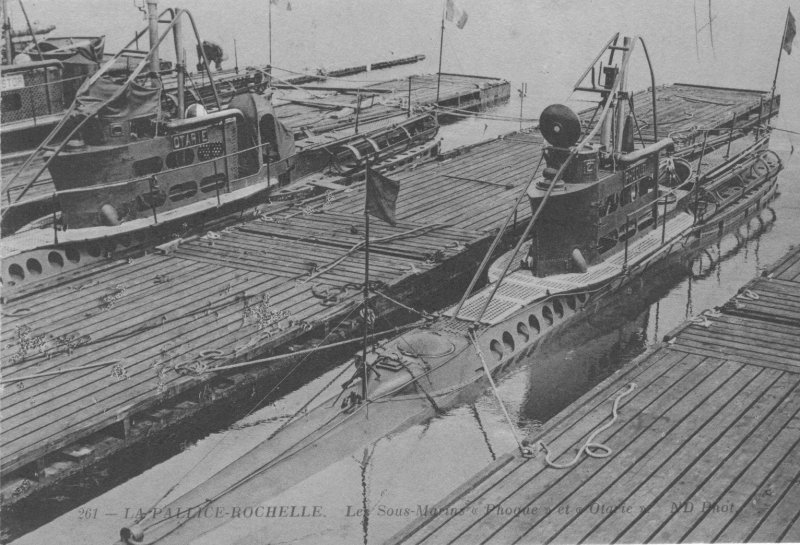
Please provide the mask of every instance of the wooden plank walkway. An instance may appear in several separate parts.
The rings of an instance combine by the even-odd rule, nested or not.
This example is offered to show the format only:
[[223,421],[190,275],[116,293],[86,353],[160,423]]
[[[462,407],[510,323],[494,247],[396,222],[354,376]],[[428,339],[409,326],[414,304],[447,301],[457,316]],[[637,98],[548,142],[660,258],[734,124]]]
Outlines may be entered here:
[[[192,373],[208,366],[245,360],[286,345],[313,327],[325,331],[349,316],[361,296],[359,286],[363,279],[363,251],[349,251],[363,239],[363,188],[354,186],[339,193],[339,197],[314,211],[273,203],[272,211],[254,220],[184,243],[168,255],[150,254],[131,262],[117,261],[95,265],[25,286],[4,304],[0,341],[4,346],[0,469],[7,475],[50,454],[61,455],[91,434],[129,421],[134,414],[146,416],[187,391],[214,382],[214,376]],[[470,275],[493,234],[538,160],[542,139],[531,133],[494,141],[448,159],[427,164],[416,170],[413,183],[403,181],[396,228],[377,221],[372,223],[371,279],[385,283],[385,292],[408,302],[424,293],[422,286],[458,275]],[[488,169],[501,172],[504,182],[500,185],[455,179],[483,162]],[[99,367],[13,382],[20,377],[102,363]],[[445,214],[437,213],[444,201],[462,207]],[[435,180],[427,179],[432,170],[440,174]]]
[[582,397],[547,423],[531,443],[544,442],[557,464],[569,463],[592,431],[609,420],[613,400],[634,383],[636,388],[619,402],[619,419],[596,439],[613,450],[607,458],[582,457],[575,465],[562,469],[547,466],[539,446],[534,458],[526,459],[513,452],[499,459],[439,503],[435,515],[417,520],[393,537],[389,543],[590,543],[797,542],[800,538],[800,291],[800,248],[796,248],[766,273],[745,286],[721,311],[683,324],[671,335],[672,339],[651,350]]
[[[677,140],[689,139],[702,141],[702,134],[692,131],[693,128],[709,128],[730,127],[735,119],[735,127],[749,127],[757,124],[759,119],[765,120],[770,112],[770,93],[763,91],[695,85],[689,84],[677,83],[658,86],[656,90],[656,105],[658,129],[658,140],[670,136]],[[651,91],[647,90],[634,93],[633,98],[636,124],[646,142],[654,141],[654,136],[652,115],[653,108]],[[592,115],[595,109],[581,111],[580,115],[586,127],[593,127],[596,120]],[[779,111],[780,97],[776,96],[772,112],[773,116]],[[639,140],[639,133],[635,131],[635,140]]]

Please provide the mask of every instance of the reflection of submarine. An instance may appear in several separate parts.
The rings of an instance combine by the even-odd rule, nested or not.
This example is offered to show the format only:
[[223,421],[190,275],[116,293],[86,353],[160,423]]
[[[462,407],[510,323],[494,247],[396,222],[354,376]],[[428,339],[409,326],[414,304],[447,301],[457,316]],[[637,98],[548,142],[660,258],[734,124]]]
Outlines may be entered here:
[[646,347],[646,333],[649,317],[649,306],[645,308],[632,318],[626,314],[610,316],[610,321],[599,321],[595,326],[588,321],[576,324],[557,335],[546,338],[530,357],[536,362],[528,368],[528,387],[521,405],[520,419],[544,422],[550,418],[614,371],[622,361],[640,354]]
[[600,303],[589,306],[570,326],[559,331],[558,335],[546,336],[529,358],[536,362],[527,370],[529,386],[521,406],[520,415],[522,419],[544,421],[550,418],[623,365],[644,351],[648,342],[658,341],[647,337],[651,306],[663,297],[687,275],[687,269],[683,260],[666,260],[641,275],[641,281],[632,282],[626,288],[608,295]]
[[731,224],[719,240],[688,254],[674,255],[656,264],[624,289],[610,294],[587,309],[584,315],[557,335],[546,337],[530,357],[537,363],[529,368],[529,385],[519,416],[527,420],[546,421],[588,390],[644,351],[648,342],[657,342],[661,339],[647,339],[651,307],[679,283],[688,277],[695,279],[707,278],[721,263],[739,254],[748,242],[756,240],[770,228],[776,219],[774,211],[767,206],[760,214],[737,224]]

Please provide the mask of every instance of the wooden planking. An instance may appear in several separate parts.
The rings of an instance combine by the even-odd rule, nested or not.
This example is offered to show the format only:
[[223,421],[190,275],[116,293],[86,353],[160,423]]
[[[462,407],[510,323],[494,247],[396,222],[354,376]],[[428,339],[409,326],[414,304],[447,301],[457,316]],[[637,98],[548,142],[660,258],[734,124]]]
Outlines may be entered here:
[[548,445],[554,460],[564,463],[608,415],[610,400],[632,381],[638,388],[621,402],[619,420],[598,439],[614,450],[608,458],[586,458],[567,470],[546,467],[541,451],[531,460],[515,454],[482,471],[479,481],[466,483],[437,506],[445,509],[437,516],[417,520],[392,538],[391,543],[478,543],[581,542],[596,543],[780,541],[798,537],[800,528],[800,324],[771,321],[769,311],[780,317],[800,296],[800,282],[786,281],[800,261],[800,247],[749,286],[761,284],[758,315],[744,316],[735,312],[734,300],[726,304],[721,315],[706,316],[708,327],[699,321],[681,326],[670,343],[659,345],[591,391],[550,421],[536,438]]
[[[315,103],[314,99],[284,103],[277,101],[275,108],[277,117],[291,129],[298,133],[305,131],[315,134],[352,125],[355,121],[355,111],[358,99],[355,87],[352,92],[333,94],[320,99]],[[406,101],[408,94],[409,78],[403,78],[375,83],[364,87],[361,100],[360,123],[405,111],[401,104],[401,98]],[[487,92],[493,88],[499,92],[510,86],[507,81],[500,79],[466,75],[450,74],[442,77],[438,103],[445,103],[462,98],[467,99],[477,91]],[[411,99],[413,104],[428,105],[436,103],[436,75],[429,74],[411,76]],[[331,115],[331,105],[351,110],[350,115],[335,117]],[[506,89],[504,92],[506,99],[510,92]],[[369,93],[371,88],[376,93]],[[392,93],[381,92],[388,90]]]
[[[674,131],[689,131],[697,127],[717,127],[729,125],[735,113],[737,120],[736,127],[751,125],[757,121],[759,110],[766,116],[768,112],[770,95],[766,91],[700,86],[685,84],[660,85],[656,89],[656,106],[658,114],[658,138],[664,138]],[[646,142],[654,139],[652,123],[652,96],[649,90],[633,93],[634,109],[639,128]],[[594,112],[594,108],[580,112],[581,117],[587,125]],[[639,135],[638,130],[634,135],[638,141]],[[777,105],[773,113],[778,111]]]
[[[628,504],[647,507],[644,511],[637,509],[631,512],[609,517],[596,524],[588,538],[596,541],[643,542],[653,533],[653,528],[664,520],[663,506],[686,506],[697,484],[715,473],[727,458],[748,437],[761,426],[761,421],[786,399],[790,392],[796,391],[799,377],[765,369],[760,375],[761,383],[748,386],[748,395],[732,399],[730,404],[731,416],[725,411],[718,414],[697,436],[698,441],[685,443],[673,453],[666,455],[664,465],[626,498]],[[725,425],[718,427],[722,420],[728,420]]]
[[[695,408],[705,403],[720,404],[726,401],[728,392],[737,390],[751,377],[740,375],[741,366],[708,359],[708,365],[703,365],[705,358],[682,380],[675,383],[653,402],[640,409],[631,407],[628,414],[637,414],[639,418],[628,426],[622,425],[606,439],[616,453],[614,457],[598,460],[593,464],[577,464],[572,471],[544,470],[522,488],[503,499],[510,505],[546,505],[556,508],[571,504],[580,496],[580,506],[591,506],[591,493],[583,495],[581,485],[586,482],[589,486],[619,477],[622,464],[618,461],[625,454],[636,456],[647,449],[653,439],[673,433],[682,420],[686,419]],[[529,535],[531,531],[546,538],[557,530],[560,520],[571,513],[561,515],[540,509],[541,513],[537,520],[527,517],[494,517],[469,534],[475,537],[478,530],[480,538],[498,542],[509,543]],[[555,458],[562,462],[570,460],[571,448],[563,459]],[[550,483],[542,493],[538,493],[543,482]]]
[[[599,425],[602,419],[597,408],[608,401],[608,392],[596,389],[583,397],[584,403],[575,407],[575,411],[568,414],[564,411],[545,424],[541,435],[553,451],[565,451],[575,446],[574,438],[569,435],[575,427],[585,425],[585,419],[591,420],[591,424]],[[626,380],[637,381],[653,381],[658,387],[649,390],[646,398],[640,396],[643,392],[637,391],[622,402],[621,407],[635,402],[640,406],[645,406],[658,396],[657,390],[659,385],[666,388],[666,384],[683,379],[695,363],[690,360],[691,356],[673,352],[660,355],[652,360],[667,364],[667,372],[648,362],[643,365],[627,369],[624,373]],[[443,512],[463,507],[471,507],[508,481],[520,481],[529,461],[515,457],[514,462],[496,472],[478,487],[465,486],[464,492],[447,498],[437,505],[437,511]],[[390,543],[423,543],[433,535],[432,542],[439,540],[444,543],[451,539],[470,532],[474,526],[480,523],[481,518],[461,527],[448,515],[441,515],[432,519],[422,519],[412,524],[410,531],[398,533]],[[448,525],[450,534],[444,532],[440,529]]]
[[[317,214],[289,219],[289,223],[265,224],[255,221],[242,228],[223,231],[218,237],[189,241],[170,256],[148,256],[125,267],[116,267],[92,276],[92,280],[76,279],[59,284],[55,292],[45,290],[6,305],[7,313],[24,306],[35,311],[30,315],[11,317],[3,324],[3,342],[14,345],[20,326],[31,327],[31,335],[56,336],[91,332],[93,344],[47,359],[30,359],[14,365],[4,365],[4,377],[10,378],[124,357],[127,380],[114,382],[107,367],[30,380],[6,388],[3,394],[3,464],[12,469],[29,460],[31,454],[63,446],[63,439],[122,416],[135,404],[163,399],[152,364],[192,360],[203,350],[218,349],[230,360],[264,333],[243,317],[245,298],[252,307],[268,292],[272,306],[290,313],[293,321],[317,321],[352,308],[348,299],[361,295],[350,289],[337,305],[325,305],[310,289],[317,284],[356,285],[363,280],[363,251],[355,252],[308,285],[295,281],[308,276],[311,261],[321,268],[342,258],[363,232],[363,216],[354,221],[348,216]],[[441,261],[453,257],[486,234],[445,227],[404,224],[393,227],[376,224],[374,238],[402,235],[394,241],[379,243],[370,263],[372,278],[391,285],[436,265],[426,261],[428,254],[439,252]],[[102,298],[123,284],[127,291],[113,308],[101,312]],[[160,387],[175,390],[197,381],[193,378],[170,375]],[[168,283],[155,283],[158,276],[171,278]],[[284,233],[283,239],[275,236],[275,227]],[[164,346],[170,347],[168,359],[163,357]],[[348,228],[355,223],[356,234]]]
[[[161,358],[165,346],[170,347],[168,361],[193,360],[201,350],[219,349],[232,359],[262,334],[242,317],[245,303],[254,304],[267,292],[271,303],[290,313],[293,320],[311,320],[348,311],[347,300],[333,308],[321,305],[308,286],[298,286],[295,281],[339,258],[356,242],[362,224],[363,190],[357,186],[326,207],[324,213],[302,216],[299,212],[280,215],[291,224],[250,222],[223,234],[221,239],[189,241],[170,257],[148,256],[127,266],[97,267],[91,275],[66,275],[49,289],[46,284],[24,292],[22,299],[7,304],[6,312],[31,307],[31,315],[5,317],[2,332],[4,346],[14,346],[19,326],[32,327],[31,335],[56,336],[90,332],[93,343],[49,359],[30,359],[2,370],[7,377],[123,358],[129,379],[111,384],[108,367],[37,380],[4,390],[3,399],[8,434],[3,437],[18,442],[12,451],[4,447],[4,465],[12,453],[17,465],[31,458],[24,453],[51,451],[66,439],[95,428],[111,416],[122,418],[133,406],[160,401],[152,365]],[[433,265],[421,260],[437,250],[450,258],[497,227],[517,195],[514,189],[526,184],[539,159],[542,141],[538,134],[523,132],[459,150],[440,161],[425,163],[411,173],[399,176],[403,186],[397,208],[402,228],[446,226],[387,244],[377,244],[373,268],[375,278],[394,284]],[[364,259],[357,251],[332,270],[318,277],[318,282],[341,286],[359,282]],[[125,285],[125,294],[113,308],[101,312],[102,297],[115,293],[114,286]],[[166,384],[169,396],[198,381],[190,377],[172,377]],[[377,221],[373,223],[377,236],[394,233]],[[518,211],[518,222],[527,218],[531,212],[526,202]],[[256,342],[273,344],[292,332],[287,330],[270,339]],[[170,276],[170,283],[156,284],[157,276]],[[39,427],[50,418],[54,423]]]
[[[444,223],[459,228],[481,231],[491,229],[499,223],[498,218],[507,213],[518,195],[514,188],[521,188],[528,181],[541,153],[541,138],[532,134],[515,135],[515,141],[495,140],[449,160],[426,163],[413,171],[400,174],[396,177],[401,187],[397,203],[397,219],[422,224]],[[363,186],[358,186],[353,197],[332,203],[330,211],[356,216],[363,205]],[[530,215],[530,208],[526,201],[520,206],[518,216],[520,220]],[[481,180],[488,183],[475,182],[469,180]]]
[[[616,540],[616,534],[625,518],[641,514],[639,506],[653,506],[650,494],[669,483],[659,481],[669,480],[694,460],[698,451],[708,451],[722,433],[736,422],[755,400],[773,385],[780,373],[775,371],[751,368],[736,374],[737,382],[729,381],[719,388],[714,397],[706,399],[701,406],[703,410],[694,410],[667,434],[661,434],[661,438],[648,437],[653,431],[641,435],[640,442],[648,447],[639,449],[627,447],[619,453],[597,478],[583,481],[580,491],[587,496],[587,504],[618,505],[625,503],[637,507],[627,512],[600,514],[585,511],[569,519],[565,517],[550,517],[549,534],[552,539],[569,542],[584,540],[595,542],[610,542]],[[664,446],[670,443],[681,444],[682,448],[669,452]],[[632,425],[635,421],[629,421],[624,425]],[[631,496],[640,491],[640,496]],[[537,532],[545,530],[541,526]]]
[[797,282],[800,274],[800,254],[788,256],[774,271],[772,277],[780,280],[792,282]]

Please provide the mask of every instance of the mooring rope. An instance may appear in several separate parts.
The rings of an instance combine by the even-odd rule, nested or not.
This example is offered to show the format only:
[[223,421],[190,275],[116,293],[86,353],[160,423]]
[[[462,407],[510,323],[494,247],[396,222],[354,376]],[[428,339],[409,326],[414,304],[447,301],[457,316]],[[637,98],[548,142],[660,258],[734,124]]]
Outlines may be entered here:
[[0,384],[9,384],[34,379],[60,375],[72,372],[81,371],[120,364],[124,360],[120,359],[114,359],[107,361],[98,363],[90,364],[51,371],[28,375],[12,377],[0,379]]
[[557,469],[566,469],[571,467],[578,463],[584,453],[589,457],[598,458],[605,458],[610,456],[614,451],[604,443],[595,442],[595,438],[604,431],[614,424],[618,417],[618,407],[621,400],[632,392],[636,388],[636,383],[629,383],[625,389],[618,394],[614,401],[612,408],[612,416],[611,420],[596,430],[590,435],[571,461],[563,464],[559,464],[550,459],[550,451],[543,441],[539,441],[538,444],[545,453],[544,460],[547,466]]
[[516,428],[507,411],[499,392],[496,387],[487,363],[477,341],[474,331],[470,330],[469,334],[470,338],[481,361],[486,375],[496,398],[506,419],[508,420],[509,427],[523,457],[532,457],[533,453],[531,449],[523,444],[517,432]]
[[427,318],[431,316],[427,313],[419,310],[404,304],[398,301],[379,291],[373,291],[374,294],[384,298],[387,300],[404,309],[417,314],[423,318]]

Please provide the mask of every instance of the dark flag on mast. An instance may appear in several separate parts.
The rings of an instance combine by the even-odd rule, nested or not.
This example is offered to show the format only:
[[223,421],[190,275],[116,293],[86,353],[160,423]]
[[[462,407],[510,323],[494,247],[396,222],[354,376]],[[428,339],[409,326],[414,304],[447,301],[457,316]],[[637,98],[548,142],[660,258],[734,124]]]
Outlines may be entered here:
[[785,27],[784,38],[782,47],[788,53],[786,54],[791,54],[793,41],[796,35],[796,21],[789,8],[787,15],[786,25]]
[[396,203],[399,192],[399,182],[390,179],[368,167],[366,175],[366,213],[370,214],[394,226],[396,225],[395,214]]

